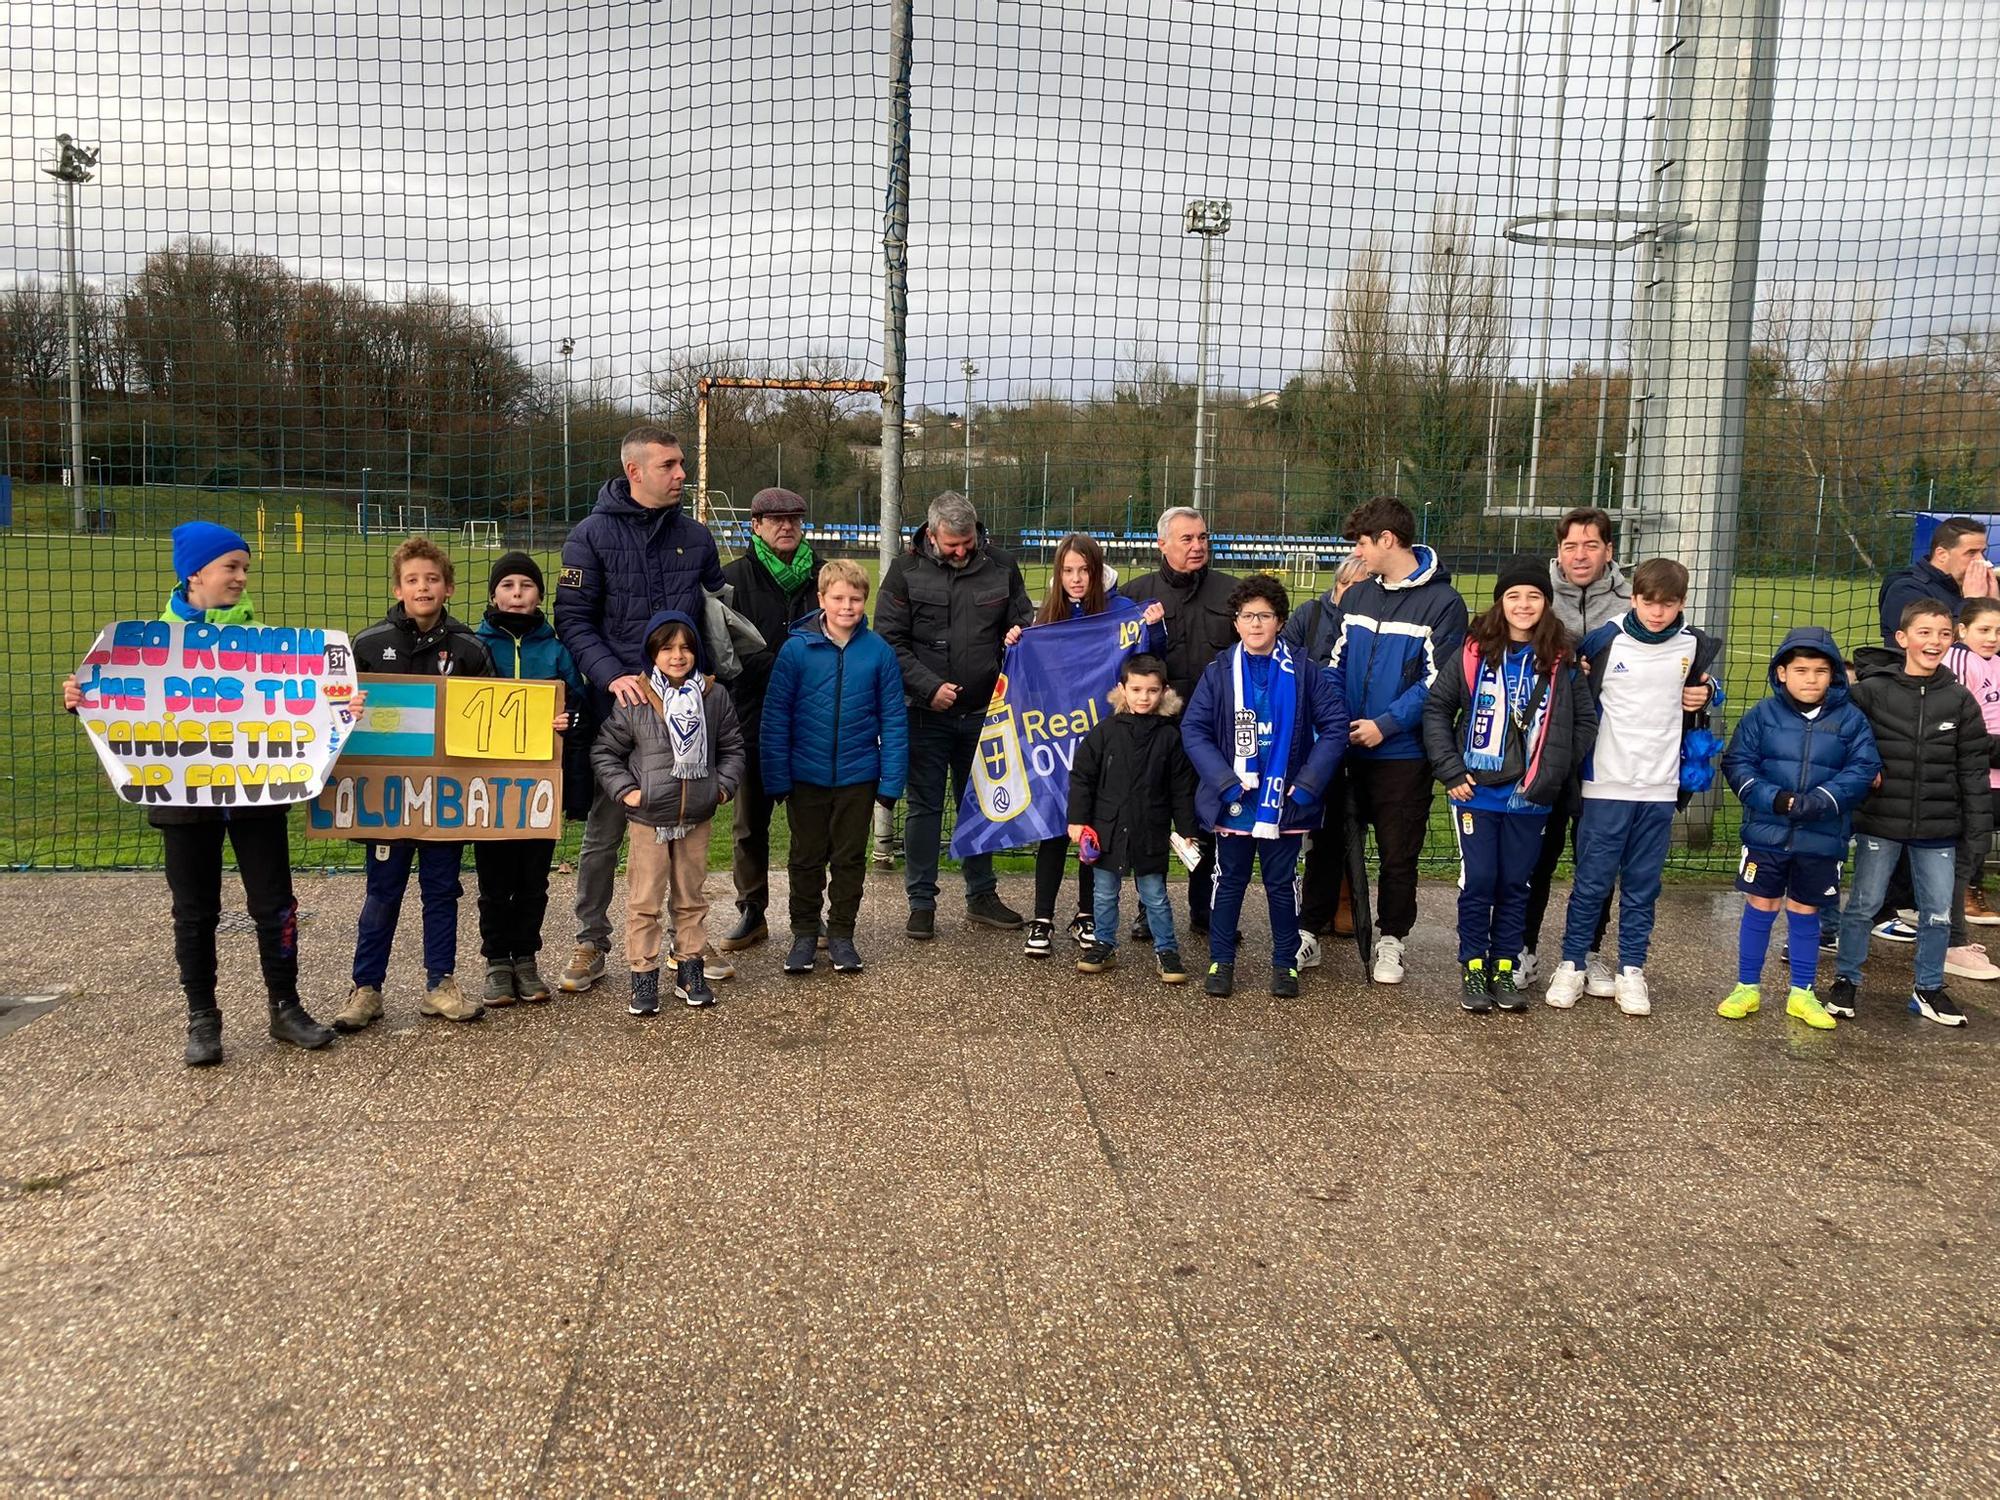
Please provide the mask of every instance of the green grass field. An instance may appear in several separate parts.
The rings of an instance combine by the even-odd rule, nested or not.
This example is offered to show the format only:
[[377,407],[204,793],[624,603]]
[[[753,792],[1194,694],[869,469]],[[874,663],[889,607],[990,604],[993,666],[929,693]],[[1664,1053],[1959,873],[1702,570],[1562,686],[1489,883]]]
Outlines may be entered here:
[[[8,790],[0,820],[0,863],[15,869],[114,868],[157,864],[159,843],[138,812],[115,798],[80,730],[60,709],[59,688],[103,623],[126,616],[155,616],[162,607],[170,570],[167,536],[86,538],[0,532],[0,552],[13,585],[6,594],[5,726],[0,728],[0,768]],[[306,531],[303,551],[295,550],[288,514],[284,526],[267,525],[265,554],[255,560],[251,586],[261,617],[276,622],[322,624],[354,632],[378,618],[390,600],[385,572],[389,543],[328,524]],[[1730,701],[1737,706],[1764,693],[1768,657],[1787,628],[1800,623],[1828,624],[1850,650],[1874,638],[1876,580],[1740,577],[1736,584],[1725,676]],[[1724,796],[1709,850],[1677,851],[1673,868],[1690,875],[1733,870],[1736,804]],[[461,570],[458,613],[474,619],[484,606],[484,580],[494,551],[451,547]],[[295,855],[307,867],[358,867],[351,845],[296,839]],[[1439,869],[1450,866],[1451,837],[1440,805],[1429,856]],[[1475,607],[1490,597],[1490,579],[1470,575],[1456,581]],[[716,867],[728,865],[728,834],[718,825],[712,847]],[[1047,584],[1047,566],[1024,568],[1036,597]],[[203,509],[254,529],[254,499],[247,519],[218,506]],[[554,551],[537,553],[548,577],[557,571]],[[566,853],[580,834],[574,828],[566,837]]]

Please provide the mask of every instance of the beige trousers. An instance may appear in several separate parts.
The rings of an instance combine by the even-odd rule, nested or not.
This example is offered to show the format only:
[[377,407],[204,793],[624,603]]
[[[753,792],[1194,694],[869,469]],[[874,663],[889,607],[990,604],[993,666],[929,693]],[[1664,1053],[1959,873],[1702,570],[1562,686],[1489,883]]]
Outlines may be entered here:
[[663,931],[662,910],[670,905],[674,937],[674,957],[688,960],[701,954],[706,941],[704,926],[709,907],[703,893],[711,834],[710,823],[695,824],[681,839],[659,842],[652,827],[635,823],[631,826],[627,868],[627,909],[625,943],[628,967],[635,973],[654,971],[660,967]]

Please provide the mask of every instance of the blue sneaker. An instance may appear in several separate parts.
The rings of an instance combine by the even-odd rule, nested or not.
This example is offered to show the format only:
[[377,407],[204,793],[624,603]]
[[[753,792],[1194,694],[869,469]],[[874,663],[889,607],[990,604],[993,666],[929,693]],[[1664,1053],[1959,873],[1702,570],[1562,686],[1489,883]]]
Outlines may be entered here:
[[1872,927],[1871,934],[1874,938],[1897,943],[1912,944],[1917,941],[1918,933],[1915,927],[1896,917]]

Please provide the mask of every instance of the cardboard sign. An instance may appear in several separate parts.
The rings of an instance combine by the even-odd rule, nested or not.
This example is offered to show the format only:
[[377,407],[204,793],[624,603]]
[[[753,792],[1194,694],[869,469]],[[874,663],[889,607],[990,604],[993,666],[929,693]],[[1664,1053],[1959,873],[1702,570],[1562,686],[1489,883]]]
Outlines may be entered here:
[[449,841],[558,838],[561,832],[562,776],[560,745],[552,726],[564,703],[563,684],[551,681],[365,674],[358,680],[366,695],[364,708],[308,817],[307,836],[378,841],[401,839]]
[[339,631],[249,624],[126,620],[102,629],[75,675],[84,701],[77,714],[115,790],[129,803],[190,809],[244,807],[307,801],[320,793],[351,729],[353,716],[345,705],[356,684],[349,638]]

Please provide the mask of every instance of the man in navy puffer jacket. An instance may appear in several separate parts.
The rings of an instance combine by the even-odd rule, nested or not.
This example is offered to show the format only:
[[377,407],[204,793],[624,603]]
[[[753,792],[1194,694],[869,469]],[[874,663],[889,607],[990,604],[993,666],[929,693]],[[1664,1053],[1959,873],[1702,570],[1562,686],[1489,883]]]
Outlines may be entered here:
[[[554,613],[557,634],[589,681],[595,722],[608,722],[613,703],[635,706],[645,701],[644,684],[648,669],[643,650],[647,621],[659,611],[676,611],[698,621],[704,618],[704,592],[720,592],[724,583],[716,543],[706,527],[683,511],[684,454],[678,437],[660,426],[645,424],[628,431],[620,446],[624,475],[603,485],[594,511],[574,527],[564,545]],[[558,986],[567,993],[582,993],[602,977],[610,939],[608,908],[627,821],[623,809],[597,789],[579,858],[576,901],[577,950]]]

